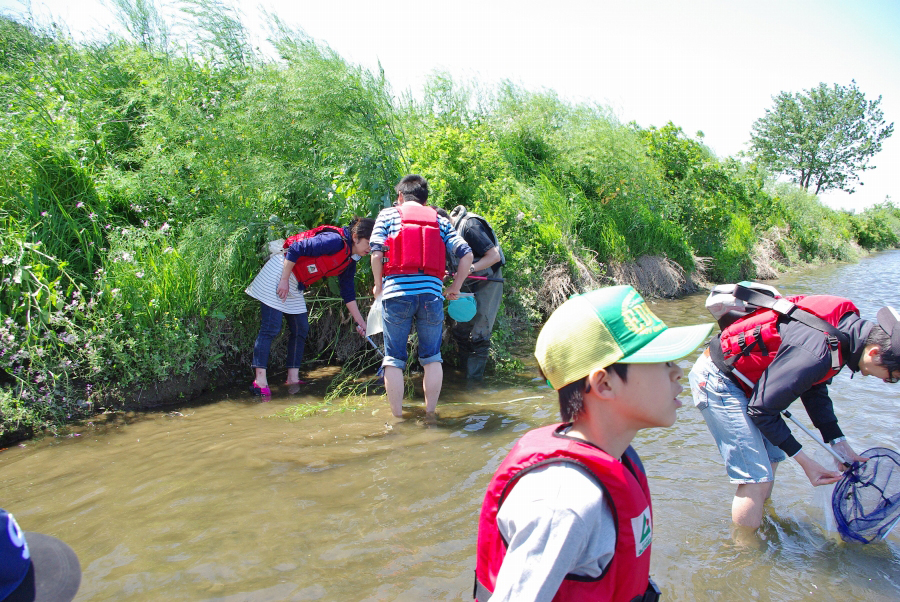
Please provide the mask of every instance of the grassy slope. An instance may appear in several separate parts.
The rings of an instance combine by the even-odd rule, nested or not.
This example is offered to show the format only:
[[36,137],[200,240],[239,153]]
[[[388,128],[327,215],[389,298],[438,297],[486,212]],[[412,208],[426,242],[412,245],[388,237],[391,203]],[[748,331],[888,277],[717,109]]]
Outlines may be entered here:
[[[620,123],[604,107],[564,103],[551,92],[533,93],[505,83],[487,92],[435,75],[421,103],[395,100],[387,82],[297,33],[281,30],[277,38],[282,60],[269,62],[253,55],[226,12],[212,12],[197,27],[213,34],[184,56],[149,38],[142,44],[118,40],[83,45],[0,18],[0,95],[8,110],[0,116],[0,143],[8,167],[0,188],[0,281],[0,413],[0,440],[59,425],[138,396],[159,401],[227,377],[233,366],[247,366],[256,328],[256,306],[242,291],[263,262],[265,242],[323,223],[344,223],[352,215],[373,215],[392,198],[391,186],[405,172],[420,172],[432,182],[434,204],[450,209],[460,203],[489,218],[504,246],[508,295],[494,336],[494,357],[502,362],[522,325],[536,325],[567,294],[619,279],[641,284],[640,263],[654,255],[677,282],[702,268],[710,282],[757,276],[757,266],[782,270],[801,263],[853,259],[860,251],[897,246],[900,212],[889,203],[856,215],[832,211],[800,189],[775,185],[751,164],[716,157],[672,124],[658,130]],[[309,356],[354,366],[367,362],[365,347],[347,325],[332,282],[315,288]],[[371,272],[361,264],[359,291],[371,291]]]

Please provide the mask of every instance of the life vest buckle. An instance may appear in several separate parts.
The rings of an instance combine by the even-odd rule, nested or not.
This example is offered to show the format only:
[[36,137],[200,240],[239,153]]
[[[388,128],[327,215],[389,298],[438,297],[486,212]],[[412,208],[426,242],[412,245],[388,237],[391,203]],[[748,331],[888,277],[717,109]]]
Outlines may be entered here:
[[636,597],[631,602],[657,602],[660,600],[662,593],[658,586],[655,583],[650,577],[647,589],[644,594]]
[[840,353],[840,342],[838,338],[828,333],[827,338],[828,344],[832,360],[832,370],[838,370],[841,368]]

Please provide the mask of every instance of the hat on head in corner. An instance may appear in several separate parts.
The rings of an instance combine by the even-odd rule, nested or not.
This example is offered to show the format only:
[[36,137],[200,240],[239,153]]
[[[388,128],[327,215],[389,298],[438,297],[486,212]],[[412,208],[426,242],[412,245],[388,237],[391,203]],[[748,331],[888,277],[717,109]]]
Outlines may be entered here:
[[81,568],[75,552],[66,544],[55,537],[31,532],[23,532],[11,514],[0,508],[0,602],[69,602],[75,597],[81,581]]

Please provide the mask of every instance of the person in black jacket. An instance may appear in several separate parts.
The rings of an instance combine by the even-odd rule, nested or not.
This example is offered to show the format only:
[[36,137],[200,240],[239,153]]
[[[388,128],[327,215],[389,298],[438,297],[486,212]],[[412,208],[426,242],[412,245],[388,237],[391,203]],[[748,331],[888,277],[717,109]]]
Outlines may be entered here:
[[[451,333],[458,346],[460,367],[466,371],[467,380],[482,381],[489,355],[491,334],[503,296],[502,267],[505,261],[499,241],[486,219],[458,205],[448,214],[442,208],[437,211],[449,219],[458,233],[472,249],[474,260],[469,270],[469,275],[475,277],[466,279],[461,292],[474,294],[476,305],[476,314],[469,322],[453,322]],[[458,261],[451,255],[451,274],[456,272]]]
[[[900,380],[900,316],[888,306],[878,312],[878,323],[862,319],[848,300],[825,296],[803,297],[811,307],[834,305],[830,320],[843,341],[838,345],[827,333],[796,320],[774,315],[769,336],[765,328],[741,332],[741,325],[752,319],[753,314],[735,322],[714,339],[692,368],[689,376],[694,402],[701,412],[725,462],[728,475],[737,488],[732,505],[732,519],[735,524],[756,529],[761,525],[764,504],[772,492],[777,464],[788,457],[796,459],[814,486],[834,483],[840,479],[841,473],[824,467],[806,454],[779,413],[799,398],[816,428],[837,453],[848,462],[866,460],[851,449],[839,426],[827,388],[833,376],[845,365],[854,373],[874,376],[892,384]],[[754,337],[761,338],[747,362],[724,366],[722,349],[728,347],[729,333],[736,333],[732,338],[751,345]]]

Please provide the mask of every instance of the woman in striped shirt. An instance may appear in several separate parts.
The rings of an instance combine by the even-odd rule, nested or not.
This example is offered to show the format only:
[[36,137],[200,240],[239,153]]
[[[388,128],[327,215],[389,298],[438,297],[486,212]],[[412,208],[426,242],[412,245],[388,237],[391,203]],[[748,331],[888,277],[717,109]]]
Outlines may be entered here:
[[281,330],[282,317],[286,318],[290,333],[287,346],[287,384],[293,394],[300,388],[299,372],[309,327],[304,291],[308,285],[327,276],[337,275],[341,295],[357,326],[357,332],[364,337],[366,322],[357,307],[355,285],[356,262],[362,257],[369,254],[369,242],[374,224],[374,219],[355,217],[347,228],[323,227],[305,238],[302,234],[282,252],[274,254],[268,261],[245,292],[261,302],[261,327],[254,346],[253,365],[256,377],[250,389],[257,395],[267,396],[271,394],[266,375],[268,358],[272,342]]

